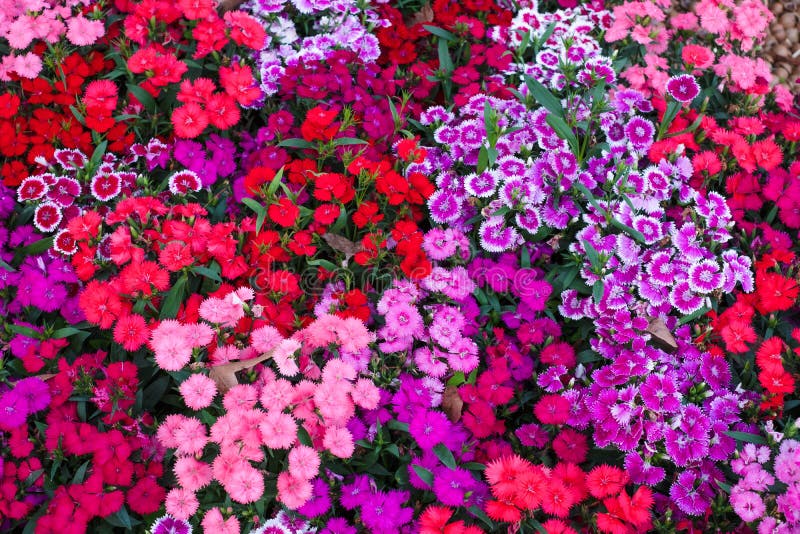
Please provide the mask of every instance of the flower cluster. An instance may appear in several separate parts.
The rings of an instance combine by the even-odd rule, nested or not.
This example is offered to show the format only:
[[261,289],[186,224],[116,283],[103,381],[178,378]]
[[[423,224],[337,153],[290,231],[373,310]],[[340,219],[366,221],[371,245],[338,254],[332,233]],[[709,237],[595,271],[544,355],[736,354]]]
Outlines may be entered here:
[[761,0],[582,2],[279,0],[20,0],[0,7],[0,316],[0,531],[296,534],[542,532],[793,532],[799,528],[798,379],[799,124],[792,96],[776,85],[760,53],[770,14]]
[[380,54],[378,39],[372,32],[375,28],[388,25],[368,3],[363,4],[350,0],[334,2],[329,1],[295,2],[256,0],[249,0],[241,8],[253,13],[269,37],[269,45],[255,52],[255,60],[260,76],[260,87],[265,95],[273,95],[284,90],[282,81],[296,67],[303,64],[325,61],[331,64],[336,63],[341,51],[349,52],[348,57],[357,58],[366,66],[376,61]]
[[0,59],[0,80],[6,82],[11,81],[13,77],[35,80],[43,69],[42,52],[48,45],[55,45],[64,37],[72,46],[81,47],[92,45],[106,34],[106,29],[100,17],[100,11],[95,9],[91,11],[83,9],[92,5],[91,0],[71,0],[67,2],[41,2],[29,0],[3,5],[0,20],[0,34],[9,50]]

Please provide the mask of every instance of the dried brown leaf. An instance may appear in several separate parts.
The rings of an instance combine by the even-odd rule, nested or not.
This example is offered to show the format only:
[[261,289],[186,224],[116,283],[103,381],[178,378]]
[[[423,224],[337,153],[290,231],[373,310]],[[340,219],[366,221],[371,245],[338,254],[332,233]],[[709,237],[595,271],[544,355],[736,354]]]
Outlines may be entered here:
[[646,331],[651,334],[651,340],[655,346],[669,353],[675,353],[678,349],[678,345],[676,340],[663,321],[659,318],[651,318]]
[[363,248],[361,244],[352,241],[340,235],[329,233],[325,233],[322,237],[330,247],[339,252],[343,252],[348,259],[355,254],[361,251]]
[[434,20],[434,12],[430,5],[426,3],[422,6],[420,10],[411,17],[408,21],[407,25],[412,26],[416,24],[423,24],[431,22]]
[[236,373],[242,370],[251,368],[272,356],[269,352],[255,358],[241,361],[236,361],[221,365],[215,366],[210,369],[209,375],[215,382],[220,393],[225,393],[238,384]]
[[442,409],[450,421],[455,423],[460,420],[462,414],[463,404],[464,404],[458,392],[458,388],[451,386],[447,386],[444,391],[442,401]]
[[225,12],[234,10],[240,6],[245,0],[218,0],[218,5],[221,12]]

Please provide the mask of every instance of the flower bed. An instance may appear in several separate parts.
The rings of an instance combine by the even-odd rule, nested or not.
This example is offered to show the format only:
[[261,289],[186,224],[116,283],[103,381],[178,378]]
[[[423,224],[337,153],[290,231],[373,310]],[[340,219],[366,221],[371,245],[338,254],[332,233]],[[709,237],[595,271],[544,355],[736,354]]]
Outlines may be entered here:
[[249,0],[222,12],[213,0],[29,0],[0,8],[0,317],[0,530],[27,533],[111,532],[277,534],[545,532],[549,533],[724,532],[792,533],[800,529],[798,244],[800,240],[800,109],[790,87],[779,84],[759,52],[773,15],[762,2],[705,0],[687,6],[660,2],[468,2]]

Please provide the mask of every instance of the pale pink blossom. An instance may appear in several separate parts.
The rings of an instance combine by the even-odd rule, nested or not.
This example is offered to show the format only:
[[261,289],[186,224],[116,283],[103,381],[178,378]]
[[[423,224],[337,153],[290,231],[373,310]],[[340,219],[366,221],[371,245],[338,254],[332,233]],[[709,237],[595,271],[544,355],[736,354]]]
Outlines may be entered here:
[[354,444],[352,435],[347,428],[334,426],[326,428],[323,444],[333,455],[342,458],[349,458],[354,453]]
[[167,494],[165,504],[167,513],[178,519],[187,520],[197,511],[199,504],[195,494],[191,491],[181,488],[174,488]]
[[214,380],[202,374],[197,373],[192,375],[188,378],[180,385],[179,389],[186,405],[193,410],[200,410],[210,406],[217,392],[217,388]]
[[80,14],[79,16],[71,18],[67,24],[67,39],[73,44],[77,46],[87,46],[95,43],[101,37],[105,34],[105,28],[103,22],[99,20],[90,20]]
[[297,477],[289,472],[282,472],[278,477],[277,485],[278,491],[277,500],[281,502],[289,509],[295,510],[307,502],[311,497],[313,493],[313,488],[311,482],[301,477]]
[[312,479],[318,474],[320,463],[320,458],[318,452],[311,447],[304,445],[297,445],[288,453],[288,464],[289,470],[294,476],[308,480]]
[[203,529],[206,534],[240,534],[240,524],[238,520],[234,515],[225,520],[219,508],[215,507],[207,511],[201,523]]
[[213,479],[211,465],[189,456],[177,458],[174,468],[175,474],[179,484],[185,489],[191,491],[196,491],[208,485]]

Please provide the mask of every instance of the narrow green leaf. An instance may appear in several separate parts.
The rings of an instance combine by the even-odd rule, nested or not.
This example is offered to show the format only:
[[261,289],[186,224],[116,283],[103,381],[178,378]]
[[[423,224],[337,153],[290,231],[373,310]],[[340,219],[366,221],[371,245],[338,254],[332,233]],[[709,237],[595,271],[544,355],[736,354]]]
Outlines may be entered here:
[[17,253],[24,257],[32,255],[39,254],[46,251],[52,247],[54,239],[54,237],[48,237],[35,242],[20,249]]
[[564,114],[560,100],[556,97],[543,85],[533,77],[526,75],[525,80],[526,85],[530,93],[535,99],[540,104],[551,113],[559,118],[563,118]]
[[456,461],[452,453],[448,447],[445,444],[441,443],[436,445],[433,450],[439,460],[447,467],[451,469],[456,469]]
[[551,126],[559,137],[567,141],[573,150],[577,149],[577,138],[572,130],[562,118],[552,114],[548,114],[545,121]]
[[279,186],[283,180],[283,167],[281,167],[272,179],[272,180],[267,187],[267,194],[271,199],[275,194],[278,189],[278,185]]
[[579,182],[577,182],[572,185],[581,192],[585,196],[587,200],[600,214],[605,215],[605,210],[600,206],[595,197],[593,193],[583,184]]
[[106,150],[108,143],[105,139],[96,147],[90,159],[90,165],[94,168],[98,167]]
[[73,327],[65,327],[54,331],[51,336],[51,338],[56,339],[61,339],[66,338],[72,336],[76,334],[83,333],[83,331]]
[[476,506],[472,506],[467,510],[471,513],[480,519],[489,529],[493,529],[495,526],[493,522],[481,509]]
[[639,231],[627,225],[616,219],[612,219],[611,224],[637,241],[642,244],[645,244],[645,236]]
[[246,197],[242,199],[242,203],[247,206],[256,213],[256,234],[257,236],[260,232],[266,219],[267,211],[264,207],[254,199]]
[[710,311],[710,308],[704,306],[698,310],[689,315],[683,317],[678,321],[678,325],[686,324],[704,315]]
[[463,464],[463,467],[471,471],[483,471],[486,469],[486,465],[476,462],[470,462]]
[[15,272],[15,271],[11,265],[10,265],[1,259],[0,260],[0,268],[1,268],[9,272]]
[[78,121],[81,124],[85,126],[85,118],[75,106],[72,105],[68,107],[71,111],[73,115]]
[[310,435],[304,427],[300,426],[298,429],[298,441],[302,444],[308,446],[312,446],[312,441]]
[[408,423],[404,423],[396,420],[391,420],[385,425],[391,430],[401,431],[404,432],[408,432],[409,428]]
[[542,35],[538,40],[538,48],[542,47],[552,35],[556,27],[556,23],[552,21],[548,26],[545,31]]
[[586,240],[582,240],[582,244],[583,244],[586,251],[587,256],[593,268],[600,270],[603,266],[601,265],[599,252],[596,249],[590,242]]
[[176,282],[167,294],[162,305],[160,315],[160,319],[174,318],[177,314],[184,296],[184,291],[189,277],[184,273]]
[[72,479],[72,484],[80,484],[84,481],[85,475],[88,469],[90,461],[88,460],[82,464],[75,473]]
[[599,281],[595,282],[592,288],[592,293],[595,303],[601,303],[604,292],[604,284],[602,280],[597,280]]
[[449,53],[448,42],[445,40],[440,40],[438,44],[438,55],[439,59],[440,67],[442,71],[448,74],[453,72],[454,68],[452,60]]
[[358,145],[365,145],[370,144],[366,141],[361,139],[355,138],[343,137],[334,139],[333,144],[335,146]]
[[7,324],[7,328],[11,331],[17,334],[36,339],[40,339],[41,334],[35,330],[31,329],[31,328],[19,325]]
[[147,410],[154,408],[162,398],[166,392],[169,386],[170,380],[169,376],[162,375],[152,383],[147,386],[144,390],[144,394],[143,407]]
[[412,465],[415,472],[427,485],[432,486],[433,484],[433,473],[429,470],[419,465]]
[[489,162],[488,148],[485,146],[481,146],[479,150],[477,166],[476,170],[478,174],[482,173],[488,168]]
[[195,266],[190,270],[195,273],[218,282],[222,283],[222,279],[218,271],[212,269],[204,266]]
[[128,530],[132,530],[134,526],[125,506],[123,505],[117,512],[110,516],[106,518],[107,522],[115,527],[124,528]]
[[157,105],[155,100],[150,93],[141,87],[137,85],[131,84],[127,85],[128,92],[132,94],[145,108],[151,112],[153,112],[157,109]]
[[455,41],[456,37],[453,33],[438,27],[430,25],[423,25],[423,28],[432,34],[446,41]]
[[747,443],[760,444],[767,444],[768,442],[764,437],[760,435],[737,431],[726,431],[725,434],[733,438],[738,441]]
[[308,149],[312,149],[316,146],[309,142],[302,139],[296,138],[282,140],[277,146],[282,147],[295,148]]
[[338,268],[336,265],[329,261],[324,259],[314,259],[307,262],[309,266],[317,266],[322,267],[328,271],[335,272]]
[[447,382],[447,386],[457,387],[465,383],[466,378],[463,372],[457,371]]

